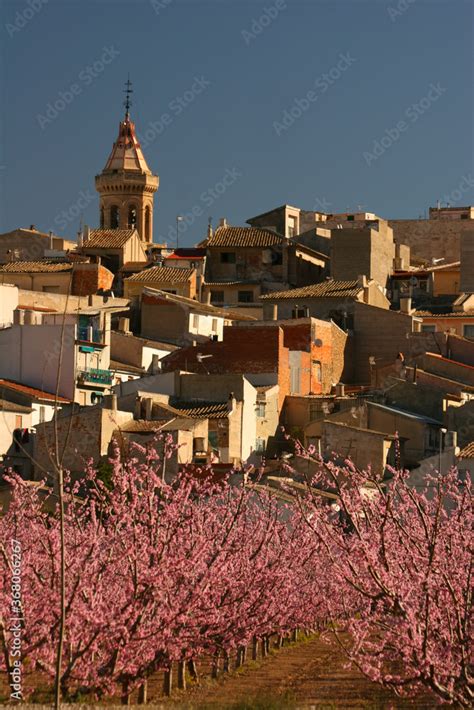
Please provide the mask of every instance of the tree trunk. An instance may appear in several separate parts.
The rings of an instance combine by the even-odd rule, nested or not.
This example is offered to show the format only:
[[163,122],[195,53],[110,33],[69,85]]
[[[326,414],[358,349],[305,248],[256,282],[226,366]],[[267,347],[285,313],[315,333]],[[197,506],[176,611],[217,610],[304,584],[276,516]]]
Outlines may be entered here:
[[190,659],[188,662],[188,668],[190,675],[194,682],[199,683],[199,677],[196,663],[195,663],[194,659]]
[[186,690],[186,665],[185,661],[181,661],[178,663],[177,676],[177,681],[178,689],[182,690]]
[[298,629],[294,629],[292,635],[292,641],[296,643],[298,640]]
[[279,649],[281,649],[283,645],[283,635],[281,634],[279,634],[277,638],[276,647]]
[[165,671],[164,676],[163,692],[165,696],[169,697],[171,696],[172,688],[172,667],[171,665],[169,669]]
[[256,637],[254,636],[252,640],[252,660],[256,661],[258,658],[258,642]]
[[62,465],[59,465],[57,470],[58,476],[58,494],[59,510],[60,532],[60,580],[60,612],[59,635],[56,658],[55,677],[55,709],[59,710],[61,703],[61,690],[62,658],[64,641],[66,618],[66,612],[65,569],[65,537],[64,514],[64,474]]
[[139,686],[138,693],[138,704],[147,704],[147,680],[143,680],[145,681]]
[[266,639],[264,636],[261,641],[261,650],[262,658],[266,658],[267,654],[267,646]]
[[225,650],[223,656],[223,672],[227,672],[228,673],[230,669],[230,659],[229,654],[227,650]]
[[128,688],[128,684],[129,683],[125,682],[122,684],[121,699],[121,705],[130,705],[130,694]]
[[219,671],[219,652],[216,652],[213,657],[212,663],[211,676],[214,680],[218,677]]

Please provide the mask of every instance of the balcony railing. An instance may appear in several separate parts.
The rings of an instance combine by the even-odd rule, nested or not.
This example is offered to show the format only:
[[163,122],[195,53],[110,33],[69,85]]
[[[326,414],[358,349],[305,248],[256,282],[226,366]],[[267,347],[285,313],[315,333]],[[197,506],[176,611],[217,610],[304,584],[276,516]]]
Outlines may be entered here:
[[108,386],[112,385],[113,381],[113,375],[110,370],[98,369],[89,368],[89,369],[79,372],[78,377],[79,381],[85,384],[90,384]]

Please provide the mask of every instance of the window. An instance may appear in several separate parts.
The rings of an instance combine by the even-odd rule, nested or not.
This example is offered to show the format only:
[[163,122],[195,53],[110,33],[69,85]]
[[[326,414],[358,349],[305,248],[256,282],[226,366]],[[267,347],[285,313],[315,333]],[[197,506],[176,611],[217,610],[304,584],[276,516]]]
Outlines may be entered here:
[[297,233],[297,218],[294,216],[289,216],[288,218],[287,233],[287,237],[290,238],[294,237]]
[[305,306],[299,307],[300,306],[295,306],[292,310],[292,317],[293,319],[302,318],[308,318],[309,316],[309,307]]
[[212,320],[212,327],[211,325],[212,332],[216,333],[217,331],[217,320],[218,319],[214,318]]
[[266,413],[266,403],[264,402],[257,402],[256,409],[256,416],[260,418],[264,418]]
[[255,442],[255,452],[258,453],[264,453],[265,449],[265,439],[259,438],[257,438]]
[[463,334],[465,338],[474,339],[474,325],[464,325],[463,330]]
[[235,252],[221,252],[220,257],[221,264],[222,263],[235,264],[236,260],[236,256]]
[[117,206],[112,206],[110,210],[110,226],[112,229],[116,229],[120,227],[120,222],[119,207]]
[[198,329],[199,325],[199,315],[195,314],[193,316],[192,322],[192,326],[194,329]]
[[282,265],[283,261],[283,255],[281,250],[272,250],[271,255],[271,259],[272,265]]
[[315,382],[321,383],[322,381],[322,373],[321,362],[317,361],[313,361],[312,363],[313,369],[313,378],[317,381]]
[[46,293],[59,293],[60,291],[60,286],[58,285],[47,285],[49,286],[44,286],[42,287],[42,291]]
[[355,219],[354,215],[348,215],[347,217],[347,221],[354,221]]
[[436,332],[436,325],[432,324],[423,324],[421,328],[422,332],[428,333],[432,333]]
[[253,291],[250,291],[247,290],[243,291],[238,291],[238,302],[241,303],[249,303],[253,302]]
[[168,289],[161,289],[162,291],[176,296],[177,292],[176,290]]
[[145,239],[147,242],[151,242],[151,211],[149,206],[148,205],[145,209]]
[[135,206],[130,204],[128,212],[128,229],[132,229],[136,228],[137,224],[137,210]]
[[224,291],[211,291],[211,303],[223,303],[224,301]]
[[44,406],[40,406],[39,409],[39,421],[40,423],[44,423],[45,421],[45,408]]

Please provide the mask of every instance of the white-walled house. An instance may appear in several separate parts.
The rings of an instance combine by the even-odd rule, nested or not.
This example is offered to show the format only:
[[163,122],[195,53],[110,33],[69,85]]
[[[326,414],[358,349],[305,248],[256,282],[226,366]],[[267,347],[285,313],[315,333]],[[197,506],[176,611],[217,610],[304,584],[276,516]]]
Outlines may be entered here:
[[19,292],[16,286],[8,284],[0,284],[0,329],[11,326],[13,323],[15,309],[18,307],[19,299]]
[[33,450],[31,429],[32,423],[32,408],[0,398],[0,480],[2,474],[11,469],[24,478],[30,478],[33,470],[32,461]]
[[110,368],[110,346],[111,314],[124,309],[105,305],[96,307],[86,307],[67,313],[53,312],[49,309],[21,308],[14,311],[14,324],[0,330],[0,378],[24,384],[52,394],[57,391],[61,397],[85,405],[98,403],[113,384],[113,374]]

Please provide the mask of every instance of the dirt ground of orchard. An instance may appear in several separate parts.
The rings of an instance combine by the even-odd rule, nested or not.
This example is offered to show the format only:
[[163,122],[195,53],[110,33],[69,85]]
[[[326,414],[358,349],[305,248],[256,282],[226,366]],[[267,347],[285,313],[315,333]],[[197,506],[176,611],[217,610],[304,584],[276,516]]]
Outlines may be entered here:
[[[371,682],[355,669],[348,669],[344,658],[338,648],[328,644],[316,637],[312,637],[271,652],[267,658],[248,662],[236,671],[222,675],[216,680],[210,680],[208,664],[201,664],[201,679],[199,685],[189,683],[186,691],[174,690],[171,698],[165,698],[162,694],[163,676],[158,674],[148,682],[148,707],[168,709],[174,708],[186,710],[278,710],[298,708],[309,710],[356,709],[385,710],[430,710],[436,706],[432,698],[401,699],[392,693]],[[37,704],[29,706],[36,710],[48,706],[49,694],[36,693]],[[66,706],[77,710],[93,706],[84,702]],[[2,701],[6,701],[6,686],[3,678],[0,695]],[[111,699],[106,703],[108,710],[118,702]],[[133,704],[136,700],[135,693],[131,699]],[[144,706],[135,705],[137,709]]]

